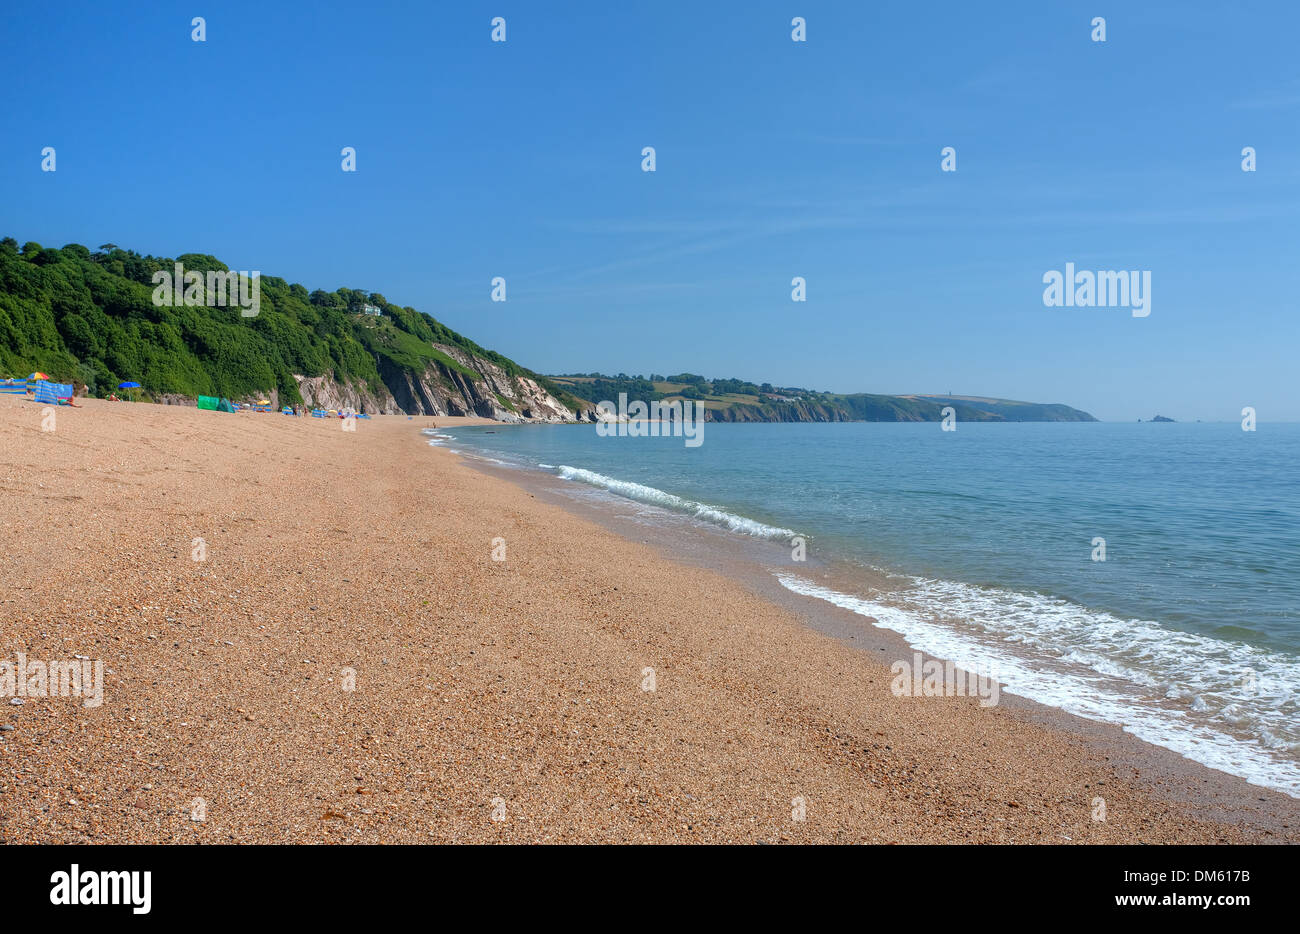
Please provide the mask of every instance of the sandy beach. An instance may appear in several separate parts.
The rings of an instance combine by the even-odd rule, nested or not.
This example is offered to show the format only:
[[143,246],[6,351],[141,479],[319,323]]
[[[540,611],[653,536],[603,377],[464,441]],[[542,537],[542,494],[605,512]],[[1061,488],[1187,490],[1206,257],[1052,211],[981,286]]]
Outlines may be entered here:
[[1130,843],[1297,842],[1297,801],[1180,759],[1109,728],[1013,702],[982,709],[973,698],[895,698],[890,690],[886,637],[810,624],[792,601],[776,601],[737,578],[617,534],[604,524],[425,442],[418,429],[455,424],[450,418],[373,417],[344,432],[339,421],[85,400],[43,430],[41,405],[0,397],[0,658],[103,660],[103,704],[91,708],[72,697],[1,698],[0,839],[7,843],[547,842]]

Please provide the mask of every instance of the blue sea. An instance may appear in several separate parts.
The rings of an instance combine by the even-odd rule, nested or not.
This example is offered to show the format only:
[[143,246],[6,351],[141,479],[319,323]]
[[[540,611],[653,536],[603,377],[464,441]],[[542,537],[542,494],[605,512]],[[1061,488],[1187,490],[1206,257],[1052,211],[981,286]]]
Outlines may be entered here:
[[648,516],[681,517],[754,540],[788,543],[803,538],[810,561],[845,569],[830,587],[801,561],[769,561],[769,572],[790,591],[850,609],[904,635],[917,648],[970,667],[992,667],[1006,691],[1124,728],[1139,737],[1266,787],[1300,795],[1300,424],[1261,424],[1251,433],[1234,424],[1100,423],[961,424],[947,433],[936,423],[706,424],[703,445],[688,448],[681,438],[600,437],[593,426],[513,426],[432,430],[430,442],[525,469],[546,471],[579,487],[641,505]]

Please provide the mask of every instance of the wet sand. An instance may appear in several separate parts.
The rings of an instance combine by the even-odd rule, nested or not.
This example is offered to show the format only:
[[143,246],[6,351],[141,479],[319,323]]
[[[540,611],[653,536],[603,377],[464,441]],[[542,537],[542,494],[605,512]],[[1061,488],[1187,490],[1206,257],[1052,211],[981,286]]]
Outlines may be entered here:
[[104,700],[97,708],[66,696],[1,702],[0,834],[5,842],[674,842],[1081,843],[1296,842],[1296,802],[1194,764],[1108,728],[1018,702],[981,709],[973,698],[894,698],[887,662],[908,656],[896,637],[773,591],[711,548],[629,538],[613,519],[469,466],[450,452],[429,447],[417,429],[454,420],[378,416],[345,433],[339,421],[98,401],[57,411],[55,431],[42,431],[41,406],[0,397],[0,658],[103,660]]

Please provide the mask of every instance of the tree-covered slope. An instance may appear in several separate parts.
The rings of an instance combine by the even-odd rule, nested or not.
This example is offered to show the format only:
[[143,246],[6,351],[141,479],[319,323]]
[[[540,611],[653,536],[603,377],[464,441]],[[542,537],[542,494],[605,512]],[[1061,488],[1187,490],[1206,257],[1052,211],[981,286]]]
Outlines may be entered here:
[[[304,376],[319,396],[355,398],[379,410],[498,414],[528,409],[532,400],[549,398],[542,407],[572,416],[586,407],[549,382],[503,356],[483,348],[416,309],[391,304],[380,294],[346,289],[312,291],[274,276],[261,276],[258,314],[244,318],[238,305],[155,304],[155,272],[172,272],[177,261],[189,272],[229,271],[216,257],[194,253],[172,258],[146,256],[108,244],[93,252],[75,243],[56,250],[7,238],[0,242],[0,375],[21,376],[38,369],[57,380],[83,383],[88,394],[104,396],[122,381],[137,380],[151,397],[213,395],[237,399],[272,393],[281,404],[303,402]],[[360,313],[366,305],[381,311],[379,317]]]

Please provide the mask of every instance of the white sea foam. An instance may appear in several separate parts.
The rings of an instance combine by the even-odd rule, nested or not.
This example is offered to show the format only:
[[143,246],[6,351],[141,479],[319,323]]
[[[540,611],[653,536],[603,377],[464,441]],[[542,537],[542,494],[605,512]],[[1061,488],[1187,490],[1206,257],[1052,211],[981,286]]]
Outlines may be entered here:
[[798,534],[792,530],[771,526],[721,509],[711,505],[683,498],[649,486],[616,479],[590,470],[562,465],[556,468],[560,477],[585,483],[630,499],[684,513],[731,530],[764,539],[788,539]]
[[[518,466],[507,461],[499,459],[477,451],[465,451],[460,449],[448,448],[449,452],[468,458],[486,462],[501,466]],[[427,443],[431,446],[443,447],[448,443],[456,440],[453,436],[440,433],[434,429],[423,429],[421,433],[429,438]]]
[[[1125,620],[1053,598],[915,577],[905,590],[869,599],[839,592],[781,570],[775,576],[786,589],[874,618],[879,626],[898,632],[916,648],[971,670],[991,665],[1011,693],[1088,718],[1119,724],[1137,737],[1253,783],[1300,797],[1300,767],[1294,760],[1297,699],[1291,687],[1300,682],[1295,660],[1240,644],[1167,630],[1150,621]],[[1234,727],[1259,738],[1245,739],[1222,730]],[[1252,690],[1242,675],[1247,668],[1256,674]],[[1158,697],[1174,698],[1174,703],[1160,704]]]
[[1192,709],[1249,729],[1266,746],[1293,757],[1300,753],[1300,699],[1293,689],[1300,684],[1300,659],[1238,642],[1172,630],[1150,620],[1123,618],[1056,598],[944,581],[916,578],[913,590],[904,595],[910,602],[934,614],[947,611],[993,639],[1018,642],[1169,699],[1184,702]]

